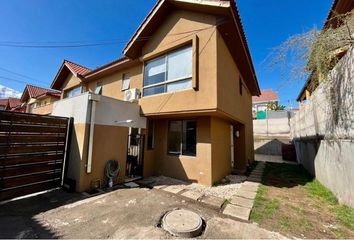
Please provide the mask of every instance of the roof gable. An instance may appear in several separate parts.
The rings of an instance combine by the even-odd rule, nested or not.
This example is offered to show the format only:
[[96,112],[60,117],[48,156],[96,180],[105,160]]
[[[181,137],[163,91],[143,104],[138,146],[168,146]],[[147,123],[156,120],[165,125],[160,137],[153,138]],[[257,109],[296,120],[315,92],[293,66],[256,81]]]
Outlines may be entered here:
[[49,95],[57,97],[60,97],[60,91],[59,91],[52,89],[41,88],[41,87],[30,85],[26,85],[26,86],[21,97],[21,101],[24,102],[25,102],[29,99],[27,98],[32,98],[36,99],[44,95]]
[[172,10],[176,9],[180,9],[210,14],[222,17],[224,19],[216,26],[223,38],[234,60],[239,68],[252,95],[259,95],[260,91],[253,64],[247,43],[240,17],[234,0],[159,0],[154,7],[149,13],[127,44],[123,52],[126,57],[133,59],[140,57],[142,53],[142,48],[159,26]]
[[82,79],[84,75],[90,73],[92,70],[88,68],[78,64],[72,62],[67,60],[64,60],[61,66],[52,83],[51,86],[52,89],[60,90],[60,89],[62,85],[65,81],[68,74],[71,73],[80,79]]

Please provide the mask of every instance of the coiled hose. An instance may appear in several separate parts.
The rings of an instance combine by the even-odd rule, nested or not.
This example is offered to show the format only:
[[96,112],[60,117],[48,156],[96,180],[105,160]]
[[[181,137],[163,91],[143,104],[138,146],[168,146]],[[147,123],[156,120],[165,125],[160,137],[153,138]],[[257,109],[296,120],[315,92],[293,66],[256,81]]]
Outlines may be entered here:
[[114,160],[110,160],[106,162],[105,167],[105,175],[108,179],[108,187],[112,187],[113,185],[113,178],[117,177],[119,173],[120,169],[120,166],[118,161]]

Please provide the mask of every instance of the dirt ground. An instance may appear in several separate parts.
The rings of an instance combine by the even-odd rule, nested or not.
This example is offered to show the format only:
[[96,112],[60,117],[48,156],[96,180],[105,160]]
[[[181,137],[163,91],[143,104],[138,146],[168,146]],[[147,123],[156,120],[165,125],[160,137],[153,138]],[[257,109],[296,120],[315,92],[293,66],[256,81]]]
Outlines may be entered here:
[[[308,187],[314,184],[313,179],[299,166],[288,166],[285,164],[267,163],[266,169],[263,178],[262,186],[259,189],[255,205],[251,215],[251,219],[259,223],[260,226],[269,230],[277,231],[289,237],[317,239],[349,238],[354,239],[354,233],[351,229],[340,222],[336,216],[335,209],[341,206],[334,202],[332,203],[323,199],[320,194],[317,196],[312,195]],[[322,186],[318,186],[323,193],[321,194],[331,194],[324,191]]]
[[279,234],[261,228],[254,224],[236,221],[225,217],[217,211],[193,201],[155,189],[141,188],[134,189],[120,189],[93,197],[83,199],[82,194],[69,194],[60,190],[29,198],[15,201],[0,205],[0,238],[125,238],[174,238],[159,227],[160,219],[165,212],[177,208],[189,209],[201,215],[206,223],[206,227],[200,238],[265,238],[274,239],[285,238]]

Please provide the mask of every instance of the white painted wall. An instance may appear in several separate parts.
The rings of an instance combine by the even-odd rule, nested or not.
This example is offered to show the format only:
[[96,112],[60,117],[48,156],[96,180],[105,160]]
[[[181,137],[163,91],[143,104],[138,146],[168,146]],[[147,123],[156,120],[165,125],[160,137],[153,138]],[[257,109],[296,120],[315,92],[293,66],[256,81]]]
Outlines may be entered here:
[[[107,97],[86,92],[80,95],[74,97],[61,100],[54,103],[52,115],[56,116],[69,117],[74,117],[74,124],[83,123],[90,123],[90,99],[92,98],[97,99],[96,103],[95,120],[94,119],[95,124],[115,126],[119,126],[139,128],[146,128],[146,118],[140,116],[140,107],[137,103],[133,103],[119,100]],[[127,120],[133,120],[129,123],[126,123]]]

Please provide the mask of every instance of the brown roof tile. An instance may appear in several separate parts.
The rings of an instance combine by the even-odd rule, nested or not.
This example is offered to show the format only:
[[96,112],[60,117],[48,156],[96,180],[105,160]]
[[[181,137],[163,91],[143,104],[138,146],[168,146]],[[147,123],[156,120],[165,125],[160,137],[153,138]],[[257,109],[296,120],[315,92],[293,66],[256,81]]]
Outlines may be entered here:
[[261,95],[259,96],[252,96],[252,102],[255,103],[260,102],[277,101],[279,100],[278,94],[271,89],[264,89],[266,90],[261,90]]
[[91,69],[88,68],[78,64],[72,62],[67,60],[64,60],[64,62],[70,69],[72,71],[79,75],[81,75],[81,76],[89,73],[90,71],[91,73]]

